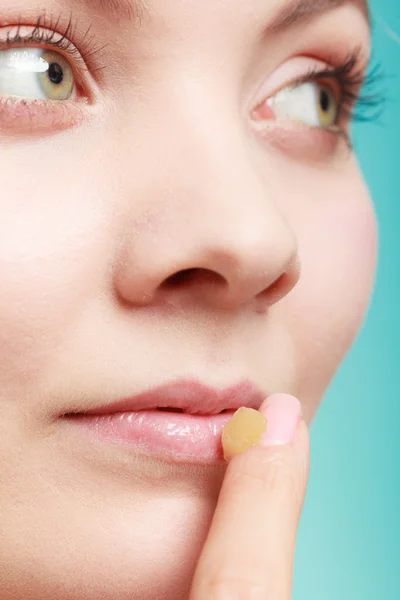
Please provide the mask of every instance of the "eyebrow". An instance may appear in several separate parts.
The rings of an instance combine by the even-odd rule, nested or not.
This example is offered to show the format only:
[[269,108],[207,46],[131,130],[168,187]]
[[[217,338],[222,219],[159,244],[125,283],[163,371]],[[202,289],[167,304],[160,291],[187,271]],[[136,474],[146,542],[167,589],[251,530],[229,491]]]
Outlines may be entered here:
[[[271,31],[276,31],[291,27],[311,18],[318,15],[348,4],[352,4],[358,6],[368,22],[369,26],[371,25],[367,0],[293,0],[286,4],[267,28]],[[150,12],[147,0],[84,0],[93,10],[99,10],[107,14],[109,18],[117,20],[124,20],[135,21],[139,26],[146,15],[147,17]]]
[[285,5],[267,28],[272,31],[278,31],[299,24],[304,21],[308,20],[315,16],[328,12],[340,7],[348,5],[354,5],[359,8],[371,27],[370,16],[367,0],[293,0]]

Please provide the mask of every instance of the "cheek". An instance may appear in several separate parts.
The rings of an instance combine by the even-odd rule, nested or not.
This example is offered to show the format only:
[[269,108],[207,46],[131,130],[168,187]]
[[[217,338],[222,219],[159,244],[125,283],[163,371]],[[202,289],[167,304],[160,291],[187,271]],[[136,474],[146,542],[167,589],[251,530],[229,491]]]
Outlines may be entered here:
[[363,186],[348,202],[333,202],[320,209],[314,219],[303,227],[299,245],[303,268],[300,281],[288,299],[288,318],[291,322],[297,350],[297,393],[306,402],[305,414],[310,419],[343,358],[351,346],[365,317],[374,283],[377,253],[377,226],[373,207],[366,190]]
[[21,385],[24,380],[30,385],[50,361],[59,342],[73,327],[92,289],[101,250],[99,234],[94,230],[98,221],[95,214],[85,210],[81,192],[74,203],[58,196],[50,201],[32,197],[18,209],[0,206],[2,217],[0,228],[0,271],[2,281],[0,299],[0,382]]

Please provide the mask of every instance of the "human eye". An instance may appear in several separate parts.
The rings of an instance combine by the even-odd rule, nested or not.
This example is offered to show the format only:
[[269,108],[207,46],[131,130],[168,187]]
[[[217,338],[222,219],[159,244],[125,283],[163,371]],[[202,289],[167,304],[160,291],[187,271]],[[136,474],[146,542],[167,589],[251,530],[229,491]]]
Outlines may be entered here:
[[[48,21],[41,16],[34,27],[21,25],[0,28],[0,132],[12,130],[35,133],[46,131],[50,133],[80,123],[85,113],[85,109],[93,102],[94,80],[89,76],[90,70],[82,54],[69,37],[76,36],[76,27],[70,19],[64,29],[60,28],[61,17],[55,23]],[[92,37],[85,34],[80,44],[92,60],[98,50]]]
[[330,128],[336,124],[337,118],[340,111],[340,103],[339,99],[330,85],[319,82],[306,82],[290,86],[283,89],[270,99],[268,103],[277,119],[282,118],[287,118],[296,120],[312,127]]
[[69,61],[58,52],[40,48],[16,48],[0,51],[0,97],[13,97],[26,99],[47,100],[64,100],[75,99],[77,94],[76,89],[75,75]]
[[357,50],[336,67],[318,63],[293,79],[289,84],[280,86],[277,92],[270,95],[258,105],[253,114],[259,123],[267,122],[289,127],[298,125],[296,132],[298,144],[300,132],[307,136],[307,129],[313,133],[304,142],[324,141],[323,135],[330,136],[330,147],[334,146],[338,138],[343,138],[349,148],[352,148],[349,129],[351,120],[372,120],[376,118],[382,103],[382,96],[371,90],[382,75],[379,64],[368,72],[367,65],[359,67],[359,51]]

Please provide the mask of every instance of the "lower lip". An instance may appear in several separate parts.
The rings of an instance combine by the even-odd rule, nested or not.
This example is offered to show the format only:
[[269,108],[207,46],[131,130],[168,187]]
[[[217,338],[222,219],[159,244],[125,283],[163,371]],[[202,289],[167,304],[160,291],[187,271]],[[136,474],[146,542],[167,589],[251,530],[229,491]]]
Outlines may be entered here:
[[231,411],[216,415],[206,415],[202,416],[155,410],[144,410],[135,412],[126,412],[104,415],[68,415],[62,418],[82,428],[89,434],[93,434],[99,439],[106,442],[118,443],[127,446],[137,452],[154,456],[174,462],[187,463],[214,463],[223,461],[223,451],[221,441],[221,437],[224,426],[228,423],[235,411]]

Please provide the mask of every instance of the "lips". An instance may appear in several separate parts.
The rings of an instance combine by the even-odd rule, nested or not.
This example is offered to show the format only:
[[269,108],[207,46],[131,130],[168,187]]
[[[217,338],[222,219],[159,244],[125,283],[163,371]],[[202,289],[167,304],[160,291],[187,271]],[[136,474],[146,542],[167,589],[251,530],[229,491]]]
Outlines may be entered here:
[[187,379],[154,388],[136,396],[90,408],[83,413],[64,414],[61,420],[63,424],[78,430],[88,438],[107,444],[119,444],[125,451],[152,456],[168,462],[212,464],[223,461],[221,438],[223,429],[235,411],[242,406],[258,409],[267,395],[249,381],[244,381],[221,390],[210,387],[200,382]]
[[244,406],[256,409],[260,407],[267,394],[247,380],[220,390],[210,387],[198,381],[184,379],[177,382],[157,387],[133,397],[85,410],[85,414],[92,415],[98,415],[147,410],[161,410],[187,413],[194,415],[215,415],[225,411],[232,411]]

